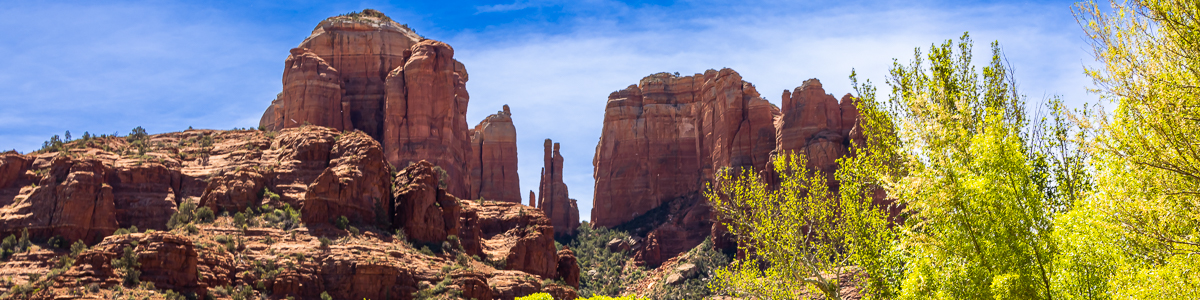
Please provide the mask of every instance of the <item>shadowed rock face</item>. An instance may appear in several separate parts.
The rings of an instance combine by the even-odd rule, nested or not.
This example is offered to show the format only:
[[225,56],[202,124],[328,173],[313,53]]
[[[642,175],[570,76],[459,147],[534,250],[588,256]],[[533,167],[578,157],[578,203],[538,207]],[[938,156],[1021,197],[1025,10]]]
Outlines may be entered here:
[[715,171],[723,167],[745,167],[766,165],[771,151],[776,149],[774,119],[779,113],[778,109],[762,98],[750,83],[743,81],[738,73],[729,68],[682,77],[661,73],[643,78],[640,83],[610,94],[605,113],[604,126],[593,163],[596,182],[592,220],[595,225],[611,227],[630,220],[670,200],[699,191]]
[[471,188],[469,199],[483,199],[516,203],[522,203],[522,198],[517,171],[516,130],[513,124],[508,105],[504,105],[503,110],[489,116],[482,121],[471,131],[471,145],[472,149],[470,174]]
[[270,130],[295,127],[309,124],[329,127],[341,130],[360,130],[381,143],[386,161],[399,168],[420,160],[426,160],[443,168],[451,178],[449,192],[454,195],[471,196],[470,161],[472,155],[470,131],[465,119],[469,98],[465,86],[468,76],[464,66],[453,58],[454,50],[445,43],[422,38],[410,29],[380,14],[332,17],[322,21],[285,61],[284,90],[265,112],[260,125]]
[[579,226],[579,215],[576,200],[569,198],[568,189],[563,180],[562,170],[563,166],[563,158],[560,153],[560,145],[551,141],[550,139],[545,139],[544,164],[539,185],[540,195],[538,202],[538,207],[549,217],[554,228],[555,237],[573,235]]

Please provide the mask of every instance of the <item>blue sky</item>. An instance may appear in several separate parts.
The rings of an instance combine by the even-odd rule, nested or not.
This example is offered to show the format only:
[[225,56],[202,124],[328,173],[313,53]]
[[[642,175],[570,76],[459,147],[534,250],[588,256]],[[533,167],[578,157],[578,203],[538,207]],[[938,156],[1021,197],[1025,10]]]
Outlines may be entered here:
[[427,37],[448,42],[470,72],[468,120],[471,126],[508,103],[518,132],[519,171],[523,190],[536,190],[543,138],[562,143],[565,180],[585,219],[590,215],[593,182],[591,162],[600,133],[606,96],[656,72],[700,73],[707,69],[733,68],[776,105],[782,90],[795,88],[808,78],[820,78],[829,93],[840,95],[852,91],[847,76],[855,68],[861,77],[881,85],[894,58],[907,63],[916,47],[924,48],[969,31],[976,42],[976,59],[985,59],[988,42],[998,39],[1014,68],[1020,88],[1032,101],[1059,94],[1070,104],[1095,103],[1097,97],[1086,92],[1091,82],[1081,71],[1094,60],[1070,11],[1071,1],[626,1],[444,1],[208,1],[186,2],[162,1],[23,1],[5,4],[0,10],[0,55],[8,60],[0,66],[0,150],[34,151],[51,136],[69,130],[78,138],[83,132],[124,134],[139,125],[154,133],[200,128],[256,127],[261,113],[281,87],[282,66],[289,49],[299,44],[324,17],[369,8],[377,9]]

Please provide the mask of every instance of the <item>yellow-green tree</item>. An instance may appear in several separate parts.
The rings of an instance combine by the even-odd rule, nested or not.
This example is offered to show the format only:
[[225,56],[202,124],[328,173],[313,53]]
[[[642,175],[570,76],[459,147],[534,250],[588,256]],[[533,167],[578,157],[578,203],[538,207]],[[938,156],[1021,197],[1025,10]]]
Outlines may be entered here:
[[[817,171],[806,170],[806,158],[798,154],[786,153],[774,161],[773,170],[779,175],[777,188],[772,186],[748,168],[739,174],[728,170],[718,175],[715,185],[705,195],[731,232],[738,238],[740,250],[747,254],[745,258],[734,260],[728,268],[717,270],[709,288],[732,296],[771,299],[827,298],[840,300],[842,288],[862,282],[865,274],[857,261],[864,250],[887,250],[894,239],[884,211],[872,205],[870,194],[874,187],[863,181],[842,187],[841,193],[831,191],[824,175]],[[835,175],[841,178],[850,173],[840,171]]]
[[1200,294],[1200,228],[1200,146],[1196,143],[1200,128],[1200,3],[1190,0],[1141,0],[1112,2],[1108,9],[1091,2],[1076,5],[1075,14],[1091,41],[1096,58],[1102,64],[1086,70],[1111,110],[1083,120],[1096,137],[1090,147],[1096,182],[1096,192],[1074,204],[1076,209],[1057,220],[1064,229],[1057,235],[1063,246],[1062,266],[1055,282],[1065,291],[1064,298],[1116,299],[1146,299],[1151,298],[1188,299]]

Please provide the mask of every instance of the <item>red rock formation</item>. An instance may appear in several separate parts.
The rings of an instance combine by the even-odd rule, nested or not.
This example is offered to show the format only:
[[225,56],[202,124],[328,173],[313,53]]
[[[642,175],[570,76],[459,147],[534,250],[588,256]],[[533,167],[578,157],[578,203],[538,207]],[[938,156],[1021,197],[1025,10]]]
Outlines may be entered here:
[[120,284],[120,278],[112,264],[113,260],[122,256],[126,247],[130,247],[140,263],[140,281],[153,283],[157,289],[167,289],[183,292],[202,292],[204,286],[198,277],[198,255],[191,240],[185,237],[164,232],[139,233],[109,237],[78,257],[75,268],[68,272],[67,277],[81,277],[83,283],[102,283],[106,285]]
[[431,40],[424,40],[412,47],[412,55],[403,66],[392,71],[388,77],[387,86],[386,118],[384,136],[382,140],[387,160],[395,166],[406,166],[411,162],[426,160],[444,169],[449,176],[451,184],[448,188],[449,194],[469,196],[468,164],[471,148],[465,116],[469,97],[465,89],[467,74],[461,63],[453,59],[453,49],[447,44]]
[[[306,124],[329,127],[341,130],[351,128],[343,115],[343,82],[337,69],[330,66],[324,59],[304,48],[294,48],[285,62],[285,68],[283,76],[283,91],[264,115],[265,122],[260,121],[260,124],[269,130],[298,127]],[[268,120],[267,113],[272,114]]]
[[395,212],[392,222],[394,226],[403,228],[408,237],[422,242],[431,243],[444,241],[448,235],[459,235],[459,201],[439,187],[438,174],[431,163],[424,161],[420,161],[398,172],[394,184],[396,188],[393,192],[395,204],[393,211]]
[[[329,18],[320,22],[312,32],[297,48],[306,49],[325,61],[334,69],[339,71],[343,92],[339,104],[344,105],[327,112],[325,116],[334,117],[344,114],[350,117],[350,128],[361,130],[378,139],[383,135],[385,96],[385,80],[389,72],[405,64],[407,57],[406,51],[423,39],[412,30],[380,15],[341,16]],[[293,98],[284,97],[283,102],[294,101]]]
[[681,77],[665,73],[655,74],[642,79],[639,84],[611,94],[606,107],[604,127],[594,160],[596,182],[592,223],[601,226],[614,226],[630,220],[672,199],[695,193],[722,167],[762,166],[768,161],[770,152],[775,148],[775,129],[772,119],[780,113],[775,107],[761,97],[750,83],[741,80],[741,76],[729,68]]
[[777,153],[788,151],[803,151],[808,160],[809,169],[820,170],[832,180],[832,175],[837,169],[836,160],[848,153],[848,137],[858,115],[852,95],[846,94],[840,104],[832,95],[826,94],[819,80],[810,78],[792,92],[785,90],[782,95],[783,107],[783,114],[777,125]]
[[361,131],[344,132],[331,150],[329,167],[324,170],[308,188],[302,204],[302,215],[306,223],[321,222],[344,216],[354,223],[369,224],[375,222],[378,213],[381,217],[387,214],[386,206],[391,196],[391,177],[390,170],[385,160],[379,143]]
[[463,233],[478,230],[483,256],[493,261],[504,261],[506,269],[523,271],[545,278],[554,278],[557,274],[557,259],[553,237],[553,229],[550,223],[550,219],[539,210],[535,208],[513,203],[493,201],[485,201],[481,204],[471,201],[463,201],[464,215],[477,215],[476,223],[463,225]]
[[294,49],[285,64],[284,91],[265,112],[260,125],[269,129],[287,128],[309,124],[326,126],[341,130],[361,130],[382,143],[386,160],[400,168],[418,160],[427,160],[443,168],[451,178],[449,192],[453,195],[472,197],[469,180],[471,149],[469,131],[465,118],[469,96],[464,85],[469,78],[464,66],[453,58],[453,49],[445,43],[424,39],[408,28],[375,11],[332,17],[321,22],[307,39]]
[[544,145],[544,165],[539,186],[540,194],[538,201],[538,207],[551,219],[551,223],[554,227],[554,233],[555,237],[573,235],[579,225],[579,215],[576,200],[569,198],[568,190],[562,178],[563,159],[559,151],[560,145],[551,141],[550,139],[546,139]]
[[262,197],[262,192],[266,183],[266,177],[256,170],[247,168],[216,176],[211,179],[200,200],[199,206],[208,207],[214,211],[228,211],[239,212],[243,211],[248,207],[259,207]]
[[579,288],[580,271],[575,254],[569,247],[564,246],[564,249],[558,252],[558,261],[557,278],[561,278],[567,284],[575,288]]
[[0,208],[0,233],[5,236],[12,234],[18,234],[27,228],[32,236],[44,238],[57,235],[70,240],[81,240],[93,242],[104,236],[109,234],[117,228],[117,217],[112,186],[105,182],[106,168],[101,161],[93,159],[78,161],[66,156],[50,155],[39,156],[33,166],[41,175],[39,180],[21,188],[19,193],[10,204]]
[[470,178],[471,182],[469,199],[483,199],[516,203],[522,202],[517,171],[516,130],[512,123],[511,114],[508,106],[504,105],[503,110],[487,117],[471,131],[471,143],[472,149]]

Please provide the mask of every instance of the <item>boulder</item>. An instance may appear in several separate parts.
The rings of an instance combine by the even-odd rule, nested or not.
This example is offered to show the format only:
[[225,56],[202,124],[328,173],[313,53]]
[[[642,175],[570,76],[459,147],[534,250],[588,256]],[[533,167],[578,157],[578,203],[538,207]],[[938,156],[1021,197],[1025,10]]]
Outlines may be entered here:
[[477,217],[477,223],[466,226],[478,228],[483,253],[482,258],[494,261],[503,261],[504,269],[521,271],[545,278],[555,278],[557,274],[558,260],[554,245],[553,230],[549,219],[541,210],[519,204],[494,201],[484,201],[480,203],[473,201],[463,201],[463,211],[472,211]]
[[373,224],[379,219],[388,218],[388,204],[391,197],[391,175],[379,143],[361,131],[350,131],[342,134],[331,150],[329,167],[324,170],[307,189],[302,206],[302,215],[306,223],[314,223],[323,222],[343,216],[347,217],[351,222],[362,224]]
[[426,243],[439,243],[445,240],[448,235],[458,235],[459,200],[440,188],[438,180],[439,175],[432,164],[426,161],[420,161],[409,166],[398,172],[394,182],[395,190],[393,191],[394,203],[392,225],[398,228],[402,228],[410,239]]
[[556,278],[562,279],[566,283],[572,287],[577,288],[579,287],[580,273],[580,269],[577,262],[577,259],[573,251],[564,245],[564,249],[558,252],[557,270],[557,274]]

